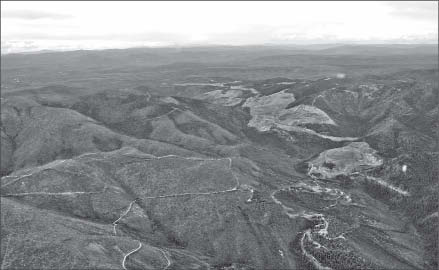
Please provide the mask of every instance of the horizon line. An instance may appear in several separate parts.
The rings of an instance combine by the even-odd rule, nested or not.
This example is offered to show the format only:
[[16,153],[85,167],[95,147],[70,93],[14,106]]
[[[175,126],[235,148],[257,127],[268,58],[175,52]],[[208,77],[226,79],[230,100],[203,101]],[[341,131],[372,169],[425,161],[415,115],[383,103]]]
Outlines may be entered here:
[[337,42],[333,43],[330,42],[326,43],[292,43],[286,44],[272,43],[250,44],[237,45],[229,44],[192,44],[180,45],[176,44],[152,46],[154,45],[135,46],[120,48],[121,47],[107,48],[83,48],[61,49],[42,49],[33,51],[31,50],[26,51],[8,52],[5,53],[1,52],[1,56],[18,54],[22,55],[31,54],[58,53],[67,52],[90,51],[100,51],[119,50],[142,49],[172,49],[201,48],[228,47],[238,48],[241,47],[295,47],[308,51],[312,51],[325,50],[323,49],[307,49],[306,46],[332,46],[336,47],[341,46],[378,46],[382,47],[399,46],[439,46],[439,42],[433,43],[406,43],[408,42],[400,43],[397,42],[393,43],[349,43]]

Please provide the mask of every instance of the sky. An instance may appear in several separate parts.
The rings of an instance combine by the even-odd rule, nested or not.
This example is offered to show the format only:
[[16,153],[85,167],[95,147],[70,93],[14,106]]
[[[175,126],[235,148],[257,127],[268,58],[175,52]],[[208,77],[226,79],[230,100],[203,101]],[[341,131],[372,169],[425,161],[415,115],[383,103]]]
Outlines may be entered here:
[[306,2],[284,1],[246,1],[178,2],[164,1],[150,2],[106,1],[99,2],[83,1],[79,2],[69,1],[25,2],[1,1],[1,53],[6,53],[51,50],[99,49],[149,46],[153,47],[170,46],[290,44],[327,44],[340,43],[355,44],[418,43],[436,44],[438,40],[438,1],[411,2],[353,1],[310,1]]

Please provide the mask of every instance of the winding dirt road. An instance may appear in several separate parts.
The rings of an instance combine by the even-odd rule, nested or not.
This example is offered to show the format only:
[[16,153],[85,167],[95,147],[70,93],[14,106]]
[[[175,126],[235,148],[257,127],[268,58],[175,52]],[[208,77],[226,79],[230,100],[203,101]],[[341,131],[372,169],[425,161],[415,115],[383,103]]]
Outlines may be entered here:
[[142,244],[139,240],[138,242],[139,246],[136,248],[130,251],[125,255],[124,256],[122,261],[122,265],[123,269],[127,270],[126,265],[125,266],[127,258],[131,255],[140,250],[142,246]]
[[116,227],[121,220],[129,213],[133,205],[137,200],[133,200],[129,205],[125,211],[125,212],[122,213],[117,220],[113,221],[113,229],[114,235],[117,235]]

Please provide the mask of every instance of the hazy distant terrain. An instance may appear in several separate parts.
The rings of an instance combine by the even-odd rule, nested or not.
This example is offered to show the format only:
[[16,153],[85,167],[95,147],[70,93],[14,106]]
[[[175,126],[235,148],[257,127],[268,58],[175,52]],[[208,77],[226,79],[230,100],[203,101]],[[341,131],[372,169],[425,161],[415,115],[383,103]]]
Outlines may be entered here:
[[402,269],[437,269],[438,209],[439,120],[438,57],[437,45],[355,45],[326,46],[314,47],[250,46],[244,47],[144,48],[116,50],[56,52],[1,55],[1,269]]
[[299,47],[265,46],[233,47],[164,48],[145,48],[118,50],[53,52],[38,54],[11,54],[1,56],[1,79],[2,91],[6,92],[22,89],[46,86],[52,84],[86,88],[92,90],[101,90],[125,88],[132,88],[142,85],[152,86],[159,94],[165,93],[179,94],[171,89],[173,84],[192,78],[225,77],[240,80],[254,80],[278,77],[316,79],[341,73],[356,77],[366,74],[380,74],[403,70],[437,68],[437,45],[412,45],[389,47],[380,46],[348,45],[330,47],[321,45],[309,49],[305,46]]

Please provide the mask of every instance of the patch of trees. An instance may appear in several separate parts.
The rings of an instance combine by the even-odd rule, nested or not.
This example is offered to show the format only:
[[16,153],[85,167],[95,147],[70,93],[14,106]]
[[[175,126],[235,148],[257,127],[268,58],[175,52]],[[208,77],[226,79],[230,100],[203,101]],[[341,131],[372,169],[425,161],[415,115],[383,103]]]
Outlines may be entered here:
[[372,263],[367,261],[364,259],[356,255],[353,251],[335,250],[328,250],[321,248],[319,249],[315,247],[312,251],[313,256],[322,264],[333,269],[348,270],[355,270],[374,269],[378,269],[378,267]]

